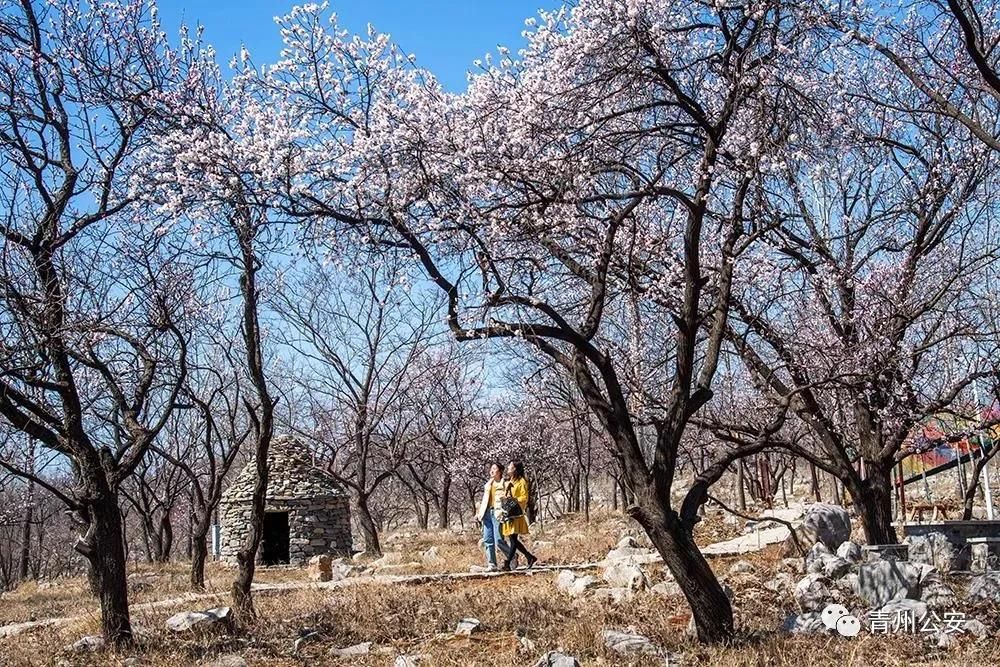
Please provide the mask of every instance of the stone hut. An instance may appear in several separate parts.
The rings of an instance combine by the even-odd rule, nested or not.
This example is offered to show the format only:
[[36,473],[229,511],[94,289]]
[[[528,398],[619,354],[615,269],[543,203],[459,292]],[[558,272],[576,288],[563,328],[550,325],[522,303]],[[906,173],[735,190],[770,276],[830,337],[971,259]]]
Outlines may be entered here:
[[[352,548],[349,495],[328,473],[314,466],[304,447],[293,437],[279,436],[273,439],[268,453],[269,469],[262,540],[258,553],[258,562],[265,565],[288,564],[304,565],[310,557],[325,554],[350,556]],[[256,463],[255,456],[248,463],[224,494],[220,503],[221,545],[221,560],[235,564],[237,552],[245,541],[248,532]]]

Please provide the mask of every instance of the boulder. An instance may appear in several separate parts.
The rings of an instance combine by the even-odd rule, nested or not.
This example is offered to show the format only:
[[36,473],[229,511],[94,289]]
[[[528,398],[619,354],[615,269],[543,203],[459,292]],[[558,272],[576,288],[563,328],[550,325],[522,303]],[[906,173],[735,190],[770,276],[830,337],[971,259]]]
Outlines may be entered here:
[[572,585],[568,591],[569,595],[574,598],[582,596],[586,591],[598,585],[599,581],[597,578],[591,575],[584,575],[586,576],[576,578]]
[[605,568],[602,574],[603,580],[613,587],[626,588],[634,590],[643,590],[648,588],[648,580],[641,568],[637,565],[625,563],[614,563]]
[[624,656],[647,655],[660,655],[664,652],[662,647],[656,645],[648,638],[642,635],[614,630],[604,630],[601,635],[607,648],[614,652]]
[[573,586],[577,578],[574,572],[570,570],[560,570],[555,577],[555,584],[558,589],[564,592],[569,592]]
[[343,658],[346,657],[356,657],[369,654],[373,643],[369,641],[342,648],[333,648],[329,650],[328,654],[333,657]]
[[871,606],[880,607],[895,599],[919,599],[921,581],[934,569],[924,565],[915,565],[905,562],[880,559],[861,565],[858,571],[858,587],[855,593]]
[[969,584],[968,595],[971,599],[1000,603],[1000,572],[988,572],[983,574],[973,577]]
[[988,628],[980,621],[976,619],[966,619],[962,626],[963,631],[981,639],[989,636],[990,632]]
[[837,556],[851,563],[858,563],[862,560],[863,554],[861,547],[858,544],[851,541],[845,541],[836,549],[836,556]]
[[232,615],[230,607],[218,607],[202,611],[180,612],[170,617],[166,622],[166,627],[173,632],[220,630],[229,630],[232,622]]
[[926,574],[920,586],[920,600],[926,603],[931,609],[951,610],[956,606],[956,596],[949,586],[946,585],[939,573],[936,571]]
[[823,574],[812,573],[807,575],[795,585],[794,596],[801,609],[806,612],[818,612],[834,598],[830,588],[830,581]]
[[815,573],[822,572],[824,568],[822,564],[824,559],[832,555],[832,551],[821,542],[816,542],[806,553],[804,559],[805,572]]
[[938,532],[931,532],[924,535],[908,537],[908,560],[912,563],[931,565],[942,572],[948,572],[957,569],[959,565],[956,548],[948,539],[945,534]]
[[806,508],[801,527],[797,531],[801,540],[805,537],[806,541],[822,542],[831,552],[850,539],[852,529],[849,514],[843,507],[826,503],[814,503]]
[[550,651],[541,657],[534,665],[534,667],[580,667],[580,664],[575,657],[570,656],[556,651]]
[[851,563],[844,559],[837,556],[830,556],[822,560],[823,567],[821,572],[829,578],[835,580],[844,576],[850,572],[851,568]]
[[313,581],[326,582],[332,580],[332,570],[331,566],[332,562],[330,555],[318,555],[311,557],[308,561],[307,568],[308,578]]
[[421,558],[423,564],[431,566],[441,565],[444,561],[444,560],[439,554],[438,546],[433,546],[422,553]]
[[919,600],[909,599],[900,599],[891,601],[876,611],[884,619],[889,619],[908,618],[919,624],[920,620],[927,615],[928,609],[927,604]]

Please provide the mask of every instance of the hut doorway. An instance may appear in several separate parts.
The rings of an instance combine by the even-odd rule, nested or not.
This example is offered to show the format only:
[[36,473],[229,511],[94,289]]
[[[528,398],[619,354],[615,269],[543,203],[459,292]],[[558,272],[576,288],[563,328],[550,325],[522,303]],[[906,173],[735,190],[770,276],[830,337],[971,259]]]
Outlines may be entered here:
[[262,541],[261,546],[261,561],[263,565],[289,564],[289,548],[290,544],[289,523],[289,512],[266,512],[264,516]]

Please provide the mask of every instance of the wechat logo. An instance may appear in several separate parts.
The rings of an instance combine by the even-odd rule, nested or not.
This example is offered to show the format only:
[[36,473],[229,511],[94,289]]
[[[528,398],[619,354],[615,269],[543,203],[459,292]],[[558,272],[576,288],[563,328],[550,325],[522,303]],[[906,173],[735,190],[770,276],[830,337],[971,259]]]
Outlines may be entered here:
[[842,636],[847,637],[856,637],[860,632],[861,624],[858,618],[850,614],[848,610],[843,605],[837,604],[830,604],[825,607],[821,614],[822,621],[828,629],[835,630]]

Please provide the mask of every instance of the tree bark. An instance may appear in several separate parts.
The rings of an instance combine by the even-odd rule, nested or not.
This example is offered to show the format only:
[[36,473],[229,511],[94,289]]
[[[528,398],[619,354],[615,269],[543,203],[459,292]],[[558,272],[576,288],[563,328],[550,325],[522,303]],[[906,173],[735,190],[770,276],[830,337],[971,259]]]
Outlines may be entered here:
[[725,641],[731,638],[734,628],[732,605],[717,578],[677,515],[672,509],[664,511],[651,488],[640,500],[640,506],[630,508],[629,512],[644,528],[686,597],[694,618],[698,640],[704,643],[715,643]]
[[117,493],[109,489],[104,489],[92,497],[85,507],[89,518],[89,526],[86,534],[78,543],[76,549],[88,559],[93,578],[91,584],[96,587],[101,604],[101,626],[104,639],[110,646],[123,647],[130,645],[133,640],[130,622],[121,514],[118,505]]
[[19,580],[23,581],[28,579],[30,567],[31,543],[34,499],[33,496],[33,482],[29,482],[29,486],[27,500],[21,534],[21,543],[18,573]]
[[875,460],[864,460],[864,468],[866,475],[864,479],[859,479],[853,475],[844,481],[851,493],[852,501],[861,520],[865,535],[868,544],[898,544],[898,539],[893,525],[892,506],[892,492],[891,463]]
[[358,493],[356,502],[358,518],[362,531],[365,547],[365,552],[371,555],[378,556],[382,555],[378,533],[378,529],[368,506],[368,496]]
[[190,585],[193,590],[204,590],[205,586],[205,565],[208,553],[208,549],[206,535],[207,531],[201,532],[196,531],[192,535],[192,555],[190,575]]
[[442,484],[440,499],[438,505],[438,528],[445,529],[449,527],[449,509],[450,501],[451,479],[449,475],[445,474]]

